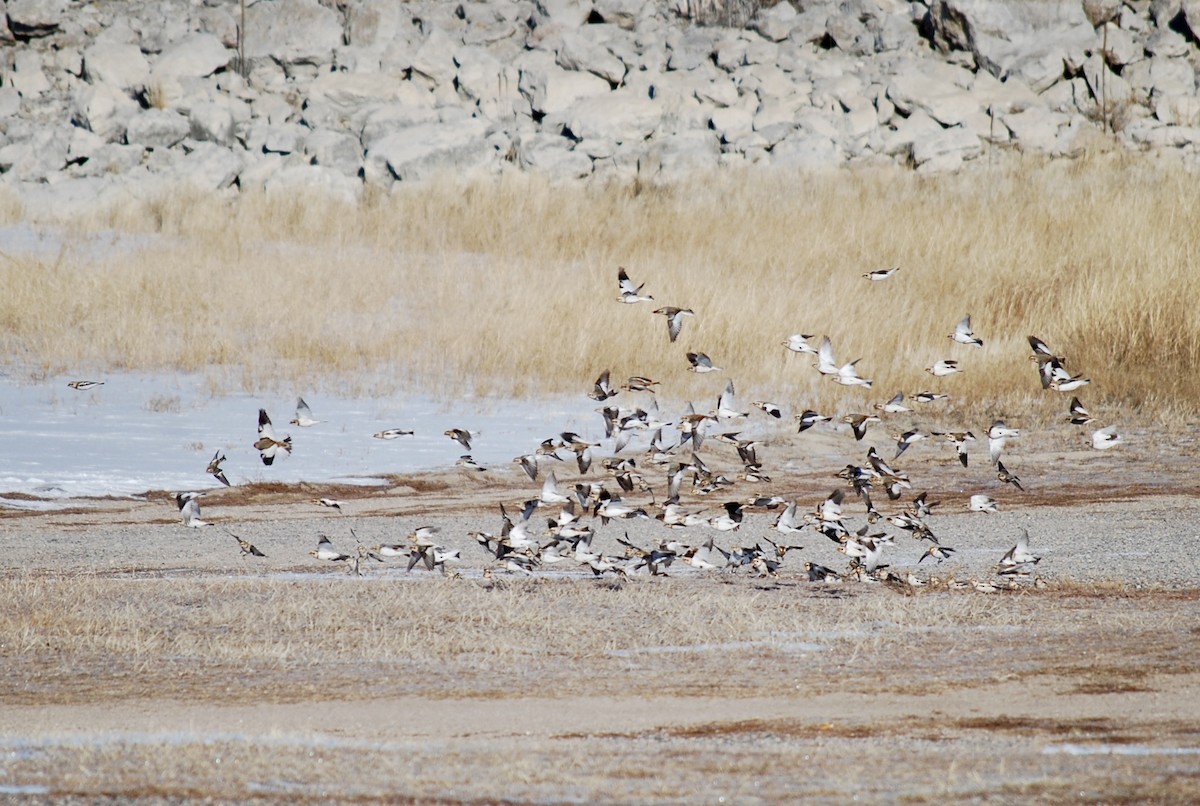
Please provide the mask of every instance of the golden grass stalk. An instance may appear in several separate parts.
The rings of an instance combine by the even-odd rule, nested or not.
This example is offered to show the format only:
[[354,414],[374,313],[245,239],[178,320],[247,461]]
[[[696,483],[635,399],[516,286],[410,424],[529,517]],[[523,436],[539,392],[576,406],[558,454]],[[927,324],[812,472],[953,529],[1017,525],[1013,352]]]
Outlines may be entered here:
[[[1135,406],[1150,415],[1195,415],[1200,383],[1191,371],[1200,349],[1200,276],[1191,269],[1200,189],[1185,173],[1126,155],[1053,163],[1024,160],[993,171],[932,179],[880,168],[812,176],[747,173],[713,176],[679,187],[557,185],[524,175],[465,185],[452,179],[367,197],[357,206],[318,197],[245,194],[235,201],[180,193],[75,219],[65,250],[53,261],[8,255],[0,263],[6,295],[0,302],[1,344],[18,362],[41,368],[242,369],[248,386],[350,379],[374,390],[374,373],[450,396],[466,390],[522,395],[583,392],[601,369],[658,377],[671,397],[707,399],[733,377],[746,400],[767,398],[799,406],[858,408],[899,391],[948,390],[965,410],[998,412],[1032,406],[1065,407],[1066,398],[1041,392],[1025,339],[1038,334],[1092,380],[1087,398]],[[779,344],[794,331],[831,336],[840,362],[860,358],[859,371],[876,382],[871,392],[843,389],[817,377],[808,357],[791,355]],[[673,346],[652,306],[617,304],[617,266],[624,266],[660,303],[695,309]],[[130,253],[96,248],[88,234],[110,229],[163,236]],[[685,372],[685,351],[706,351],[726,372],[715,381]],[[953,344],[945,337],[966,312],[986,344],[980,350]],[[922,368],[941,358],[959,358],[965,374],[933,379]],[[884,266],[902,267],[892,280],[871,285],[859,275]]]

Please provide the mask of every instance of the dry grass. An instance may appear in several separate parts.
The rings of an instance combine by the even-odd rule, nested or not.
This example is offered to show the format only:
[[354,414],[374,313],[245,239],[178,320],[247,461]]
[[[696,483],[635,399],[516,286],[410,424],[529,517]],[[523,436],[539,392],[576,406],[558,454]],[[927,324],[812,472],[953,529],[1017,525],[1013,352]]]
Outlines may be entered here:
[[[1019,162],[990,173],[927,179],[900,170],[845,171],[814,177],[749,174],[713,177],[679,188],[557,186],[524,176],[467,186],[452,181],[366,198],[358,207],[324,199],[244,195],[238,201],[183,195],[97,212],[89,220],[71,222],[73,237],[56,260],[3,257],[0,344],[17,363],[36,368],[236,369],[245,386],[336,381],[364,393],[415,383],[449,395],[465,390],[523,395],[581,391],[606,366],[619,378],[642,373],[663,380],[672,398],[706,398],[732,376],[745,398],[851,409],[899,390],[947,390],[971,412],[1062,406],[1066,398],[1041,393],[1024,338],[1033,333],[1046,340],[1094,381],[1085,391],[1092,413],[1120,403],[1150,416],[1195,415],[1200,389],[1191,369],[1200,353],[1200,276],[1191,270],[1200,192],[1192,177],[1126,155],[1068,163]],[[790,355],[779,343],[796,331],[830,335],[841,361],[862,357],[860,371],[877,382],[873,392],[843,389],[818,378],[807,357]],[[662,304],[692,307],[697,314],[673,346],[650,305],[616,304],[616,267],[623,265]],[[131,253],[96,252],[86,233],[111,229],[164,236]],[[719,382],[686,373],[685,350],[704,350],[726,371]],[[945,336],[968,311],[985,344],[981,351],[953,344]],[[947,356],[961,359],[966,372],[934,380],[922,368]],[[861,273],[894,264],[903,270],[884,284],[867,284]]]

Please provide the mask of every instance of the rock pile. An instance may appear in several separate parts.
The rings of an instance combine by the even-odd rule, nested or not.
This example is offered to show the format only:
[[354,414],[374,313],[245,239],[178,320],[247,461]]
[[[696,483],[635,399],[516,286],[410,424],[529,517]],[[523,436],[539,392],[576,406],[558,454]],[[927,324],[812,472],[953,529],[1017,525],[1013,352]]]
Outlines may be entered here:
[[232,0],[133,0],[116,4],[68,0],[0,0],[0,178],[33,209],[69,211],[113,192],[144,194],[184,183],[204,189],[321,187],[354,198],[366,184],[387,187],[449,171],[459,175],[519,170],[544,173],[557,179],[616,178],[663,182],[727,166],[766,164],[779,169],[822,169],[850,163],[898,162],[923,172],[954,170],[995,147],[1070,157],[1099,142],[1182,151],[1194,162],[1199,140],[1200,0],[840,0],[745,3],[753,12],[744,28],[715,25],[737,0],[422,0],[247,0],[244,11]]

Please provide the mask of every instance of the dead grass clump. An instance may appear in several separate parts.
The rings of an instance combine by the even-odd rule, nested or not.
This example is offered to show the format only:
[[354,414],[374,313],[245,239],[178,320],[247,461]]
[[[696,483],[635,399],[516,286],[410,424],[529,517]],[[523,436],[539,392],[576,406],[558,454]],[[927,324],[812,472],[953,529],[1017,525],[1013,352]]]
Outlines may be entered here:
[[[367,198],[358,206],[322,198],[245,195],[235,202],[184,193],[106,211],[74,224],[81,231],[109,227],[160,234],[157,245],[116,257],[69,249],[57,262],[22,257],[4,264],[5,299],[0,301],[4,349],[34,364],[190,369],[243,364],[251,367],[249,383],[371,375],[383,367],[397,384],[415,382],[449,395],[467,389],[518,396],[581,390],[606,366],[618,377],[649,374],[679,398],[706,398],[722,385],[686,372],[685,350],[705,351],[751,396],[850,410],[897,389],[947,391],[964,407],[992,412],[1060,407],[1058,396],[1041,393],[1024,337],[1038,334],[1094,381],[1093,413],[1113,403],[1193,412],[1200,394],[1189,368],[1200,351],[1200,278],[1189,270],[1200,192],[1186,175],[1123,157],[1099,157],[1077,163],[1021,164],[988,177],[919,178],[903,171],[843,172],[803,180],[751,173],[640,193],[622,185],[561,187],[530,177],[508,177],[486,184],[444,183]],[[779,344],[796,331],[830,335],[840,361],[862,358],[859,370],[877,384],[872,392],[835,387]],[[673,346],[649,306],[617,305],[615,274],[621,264],[662,304],[692,307],[697,315]],[[978,351],[951,344],[945,336],[968,311],[985,343]],[[946,356],[961,358],[966,372],[950,379],[931,379],[922,368]],[[893,280],[870,285],[859,275],[886,264],[903,268]],[[80,338],[61,340],[64,323]]]

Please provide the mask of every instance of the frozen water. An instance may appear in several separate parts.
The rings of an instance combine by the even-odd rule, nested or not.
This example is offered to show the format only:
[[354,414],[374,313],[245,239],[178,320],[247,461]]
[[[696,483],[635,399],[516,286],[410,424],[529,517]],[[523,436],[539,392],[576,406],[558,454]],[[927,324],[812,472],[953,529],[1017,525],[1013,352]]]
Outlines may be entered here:
[[[450,467],[467,451],[442,433],[451,427],[478,431],[470,453],[480,465],[511,470],[514,456],[532,451],[542,440],[570,429],[597,443],[604,435],[596,403],[583,396],[524,401],[467,397],[445,402],[409,394],[378,398],[345,398],[301,392],[320,424],[306,428],[287,425],[295,411],[296,398],[233,393],[214,396],[202,375],[127,374],[103,375],[104,385],[82,392],[66,386],[73,377],[54,377],[32,382],[0,376],[0,494],[24,493],[43,500],[0,499],[0,507],[49,508],[55,499],[138,495],[150,490],[211,489],[218,483],[204,471],[216,450],[226,453],[225,474],[233,484],[270,481],[375,483],[381,475]],[[264,467],[253,444],[257,437],[257,410],[265,407],[280,438],[287,433],[293,437],[293,454]],[[413,430],[416,434],[392,440],[375,439],[372,434],[390,428]]]

